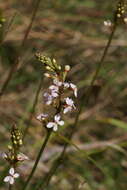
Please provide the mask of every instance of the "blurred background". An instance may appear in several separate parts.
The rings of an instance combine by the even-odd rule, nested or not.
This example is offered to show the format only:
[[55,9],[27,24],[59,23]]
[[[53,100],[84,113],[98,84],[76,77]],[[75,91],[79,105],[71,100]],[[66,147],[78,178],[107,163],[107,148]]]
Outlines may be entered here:
[[[17,184],[17,189],[26,178],[30,171],[33,163],[40,148],[45,132],[35,117],[44,110],[42,98],[42,94],[46,89],[50,82],[42,76],[45,70],[41,63],[36,60],[35,55],[36,52],[42,52],[43,54],[55,59],[62,65],[71,65],[71,70],[68,79],[78,86],[78,97],[76,101],[78,111],[82,95],[90,84],[93,74],[102,55],[112,29],[103,25],[105,20],[113,20],[113,14],[117,5],[117,0],[106,1],[102,0],[49,0],[41,1],[31,30],[25,43],[21,48],[21,44],[30,21],[33,10],[36,5],[36,0],[24,0],[20,1],[16,0],[0,0],[0,19],[5,19],[0,26],[0,86],[2,87],[8,75],[9,71],[13,65],[17,57],[20,57],[17,70],[14,74],[0,102],[0,152],[5,151],[10,141],[10,130],[13,123],[20,127],[22,131],[29,126],[28,134],[26,136],[22,150],[30,158],[30,162],[25,162],[19,166],[19,173],[21,173],[21,177]],[[126,150],[127,142],[127,123],[127,59],[127,25],[121,24],[117,29],[102,68],[93,88],[91,97],[88,105],[84,107],[83,111],[80,115],[80,117],[76,132],[73,137],[72,141],[79,147],[91,156],[95,163],[86,158],[70,145],[69,147],[65,162],[63,162],[52,179],[50,185],[46,190],[78,190],[108,190],[112,189],[117,190],[127,190],[127,154]],[[53,135],[38,168],[32,182],[31,190],[35,187],[49,169],[54,161],[61,151],[64,143],[64,141]],[[8,166],[4,160],[0,159],[0,186],[2,190],[7,189],[7,187],[3,182],[3,178],[7,171]],[[65,135],[68,130],[68,125],[73,123],[76,114],[76,110],[75,113],[65,117],[66,125],[60,129],[61,134]],[[40,81],[41,81],[41,87],[36,108],[34,113],[32,112],[33,104]]]

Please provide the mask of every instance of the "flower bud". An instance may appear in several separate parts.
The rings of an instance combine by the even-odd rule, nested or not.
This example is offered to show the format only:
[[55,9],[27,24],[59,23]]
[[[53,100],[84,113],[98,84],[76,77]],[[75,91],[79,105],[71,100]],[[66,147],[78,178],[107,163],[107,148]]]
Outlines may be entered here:
[[58,66],[58,69],[61,70],[61,66]]
[[65,65],[65,70],[66,72],[70,71],[70,66],[69,65]]
[[52,76],[48,73],[44,73],[44,76],[50,78]]
[[56,64],[56,61],[53,57],[53,63]]

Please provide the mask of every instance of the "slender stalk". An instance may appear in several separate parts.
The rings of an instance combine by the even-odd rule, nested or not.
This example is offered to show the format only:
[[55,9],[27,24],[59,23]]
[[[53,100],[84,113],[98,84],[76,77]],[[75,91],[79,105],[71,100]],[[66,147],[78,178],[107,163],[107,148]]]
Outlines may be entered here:
[[[35,5],[34,8],[31,18],[29,25],[26,31],[23,39],[21,44],[22,48],[25,44],[31,29],[34,21],[39,7],[41,0],[37,0]],[[34,1],[33,0],[33,2],[34,2]]]
[[[21,49],[25,46],[25,45],[28,38],[28,36],[30,32],[34,21],[39,7],[41,0],[37,0],[36,2],[36,6],[35,4],[33,11],[30,21],[30,22],[28,26],[22,41],[21,44],[20,50]],[[19,59],[21,55],[19,55],[15,60],[15,61],[10,70],[5,81],[2,86],[0,92],[0,98],[2,97],[6,89],[9,84],[10,80],[11,82],[12,77],[16,71],[17,69],[17,67],[19,63]]]
[[36,107],[38,100],[39,95],[42,85],[43,80],[42,78],[37,89],[35,97],[33,103],[31,112],[29,116],[28,123],[24,131],[23,139],[23,141],[29,129],[31,123],[32,117],[33,119],[33,115],[35,112]]
[[9,190],[12,190],[12,186],[13,185],[9,184]]
[[[70,133],[68,137],[70,139],[71,139],[77,128],[78,120],[79,122],[79,117],[82,111],[84,105],[82,101],[84,100],[86,106],[88,104],[89,100],[92,90],[94,83],[97,78],[102,66],[106,56],[109,48],[111,44],[115,31],[116,31],[117,23],[115,23],[111,33],[108,40],[107,44],[105,48],[102,56],[100,61],[97,66],[95,73],[90,84],[90,87],[88,88],[86,93],[84,95],[83,93],[82,99],[80,104],[78,113],[77,114],[73,125],[73,129]],[[44,179],[40,185],[38,186],[37,190],[43,186],[43,187],[47,187],[49,184],[52,177],[61,164],[65,154],[66,150],[68,146],[68,145],[66,142],[63,148],[63,150],[60,155],[57,159],[53,164],[51,168],[44,178]]]
[[50,130],[48,130],[47,134],[41,148],[36,160],[31,172],[30,175],[29,175],[27,180],[23,188],[23,190],[26,190],[28,186],[30,181],[32,178],[34,174],[38,164],[43,152],[44,152],[44,150],[48,142],[52,131]]

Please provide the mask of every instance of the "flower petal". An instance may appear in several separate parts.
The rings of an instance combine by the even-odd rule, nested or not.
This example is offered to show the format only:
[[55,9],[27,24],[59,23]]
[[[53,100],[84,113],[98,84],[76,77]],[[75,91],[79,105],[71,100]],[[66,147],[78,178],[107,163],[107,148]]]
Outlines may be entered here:
[[14,178],[10,176],[9,182],[11,185],[14,184]]
[[56,98],[57,96],[58,98],[58,93],[56,91],[52,91],[51,93],[52,97]]
[[58,127],[59,126],[55,125],[54,124],[53,131],[57,131]]
[[56,114],[54,118],[55,122],[59,122],[60,118],[60,114],[57,114],[57,116]]
[[58,86],[52,85],[48,88],[51,90],[57,91],[57,93],[59,89]]
[[63,124],[64,126],[64,121],[62,120],[58,122],[58,125],[62,126]]
[[68,97],[66,99],[65,97],[66,104],[70,106],[73,106],[74,103],[72,99]]
[[53,122],[49,122],[47,125],[47,128],[51,128],[55,126],[53,125],[57,125]]
[[64,84],[64,88],[69,88],[70,84],[66,82]]
[[65,114],[73,109],[71,108],[73,107],[68,106],[63,110],[64,115]]
[[29,158],[25,155],[23,153],[19,153],[17,156],[18,161],[22,161],[29,160]]
[[15,173],[14,168],[10,168],[9,173],[10,175],[14,175],[14,171]]
[[10,181],[10,177],[12,176],[7,176],[4,178],[4,182],[9,182]]
[[16,172],[13,176],[14,178],[18,178],[20,175],[17,173]]
[[72,83],[70,83],[70,87],[73,89],[77,88],[75,87],[77,86]]

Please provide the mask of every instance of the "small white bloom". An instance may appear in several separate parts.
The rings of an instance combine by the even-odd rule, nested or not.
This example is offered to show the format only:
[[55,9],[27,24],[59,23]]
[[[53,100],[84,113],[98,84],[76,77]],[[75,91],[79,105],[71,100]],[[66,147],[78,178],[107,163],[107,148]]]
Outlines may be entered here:
[[58,92],[59,88],[59,87],[55,85],[51,85],[49,88],[50,90],[54,90],[54,91]]
[[45,94],[44,92],[45,102],[48,106],[49,105],[52,104],[53,98],[54,97],[50,94],[46,92]]
[[58,127],[57,123],[53,122],[49,122],[47,125],[47,128],[53,128],[54,131],[57,131]]
[[62,86],[62,82],[57,79],[54,79],[53,81],[53,85],[54,84],[59,87]]
[[72,107],[75,108],[74,103],[74,101],[70,98],[69,97],[65,98],[65,100],[67,105]]
[[69,88],[70,86],[70,84],[66,82],[63,84],[65,89]]
[[66,98],[65,99],[65,107],[63,111],[64,114],[66,114],[66,113],[71,111],[72,109],[76,109],[76,108],[72,99],[68,97]]
[[11,184],[11,185],[14,184],[15,178],[18,178],[19,176],[19,174],[17,172],[16,174],[14,168],[10,168],[9,173],[10,175],[5,177],[4,180],[4,182],[7,182]]
[[56,91],[52,90],[51,92],[51,96],[54,98],[58,97],[58,93]]
[[66,108],[65,106],[63,113],[66,114],[66,113],[71,111],[72,109],[72,107],[71,106],[67,106]]
[[77,96],[77,89],[76,85],[75,85],[72,83],[70,83],[70,87],[73,91],[76,98]]
[[21,153],[20,152],[17,156],[18,161],[22,161],[29,160],[29,159],[25,154]]
[[55,122],[50,122],[47,124],[47,128],[53,128],[54,131],[57,131],[58,127],[59,124],[60,126],[64,125],[64,121],[59,119],[61,119],[61,118],[59,114],[57,114],[56,116],[55,114],[54,121]]
[[7,159],[8,157],[8,155],[7,154],[3,152],[1,155],[3,159]]
[[61,117],[58,113],[57,115],[55,115],[54,119],[57,124],[61,126],[64,125],[64,121],[62,119],[60,122]]
[[108,27],[109,27],[113,24],[112,23],[110,20],[106,20],[105,22],[104,20],[104,25]]
[[45,120],[48,116],[48,114],[42,114],[44,113],[40,114],[37,116],[38,121],[39,120],[40,121]]

